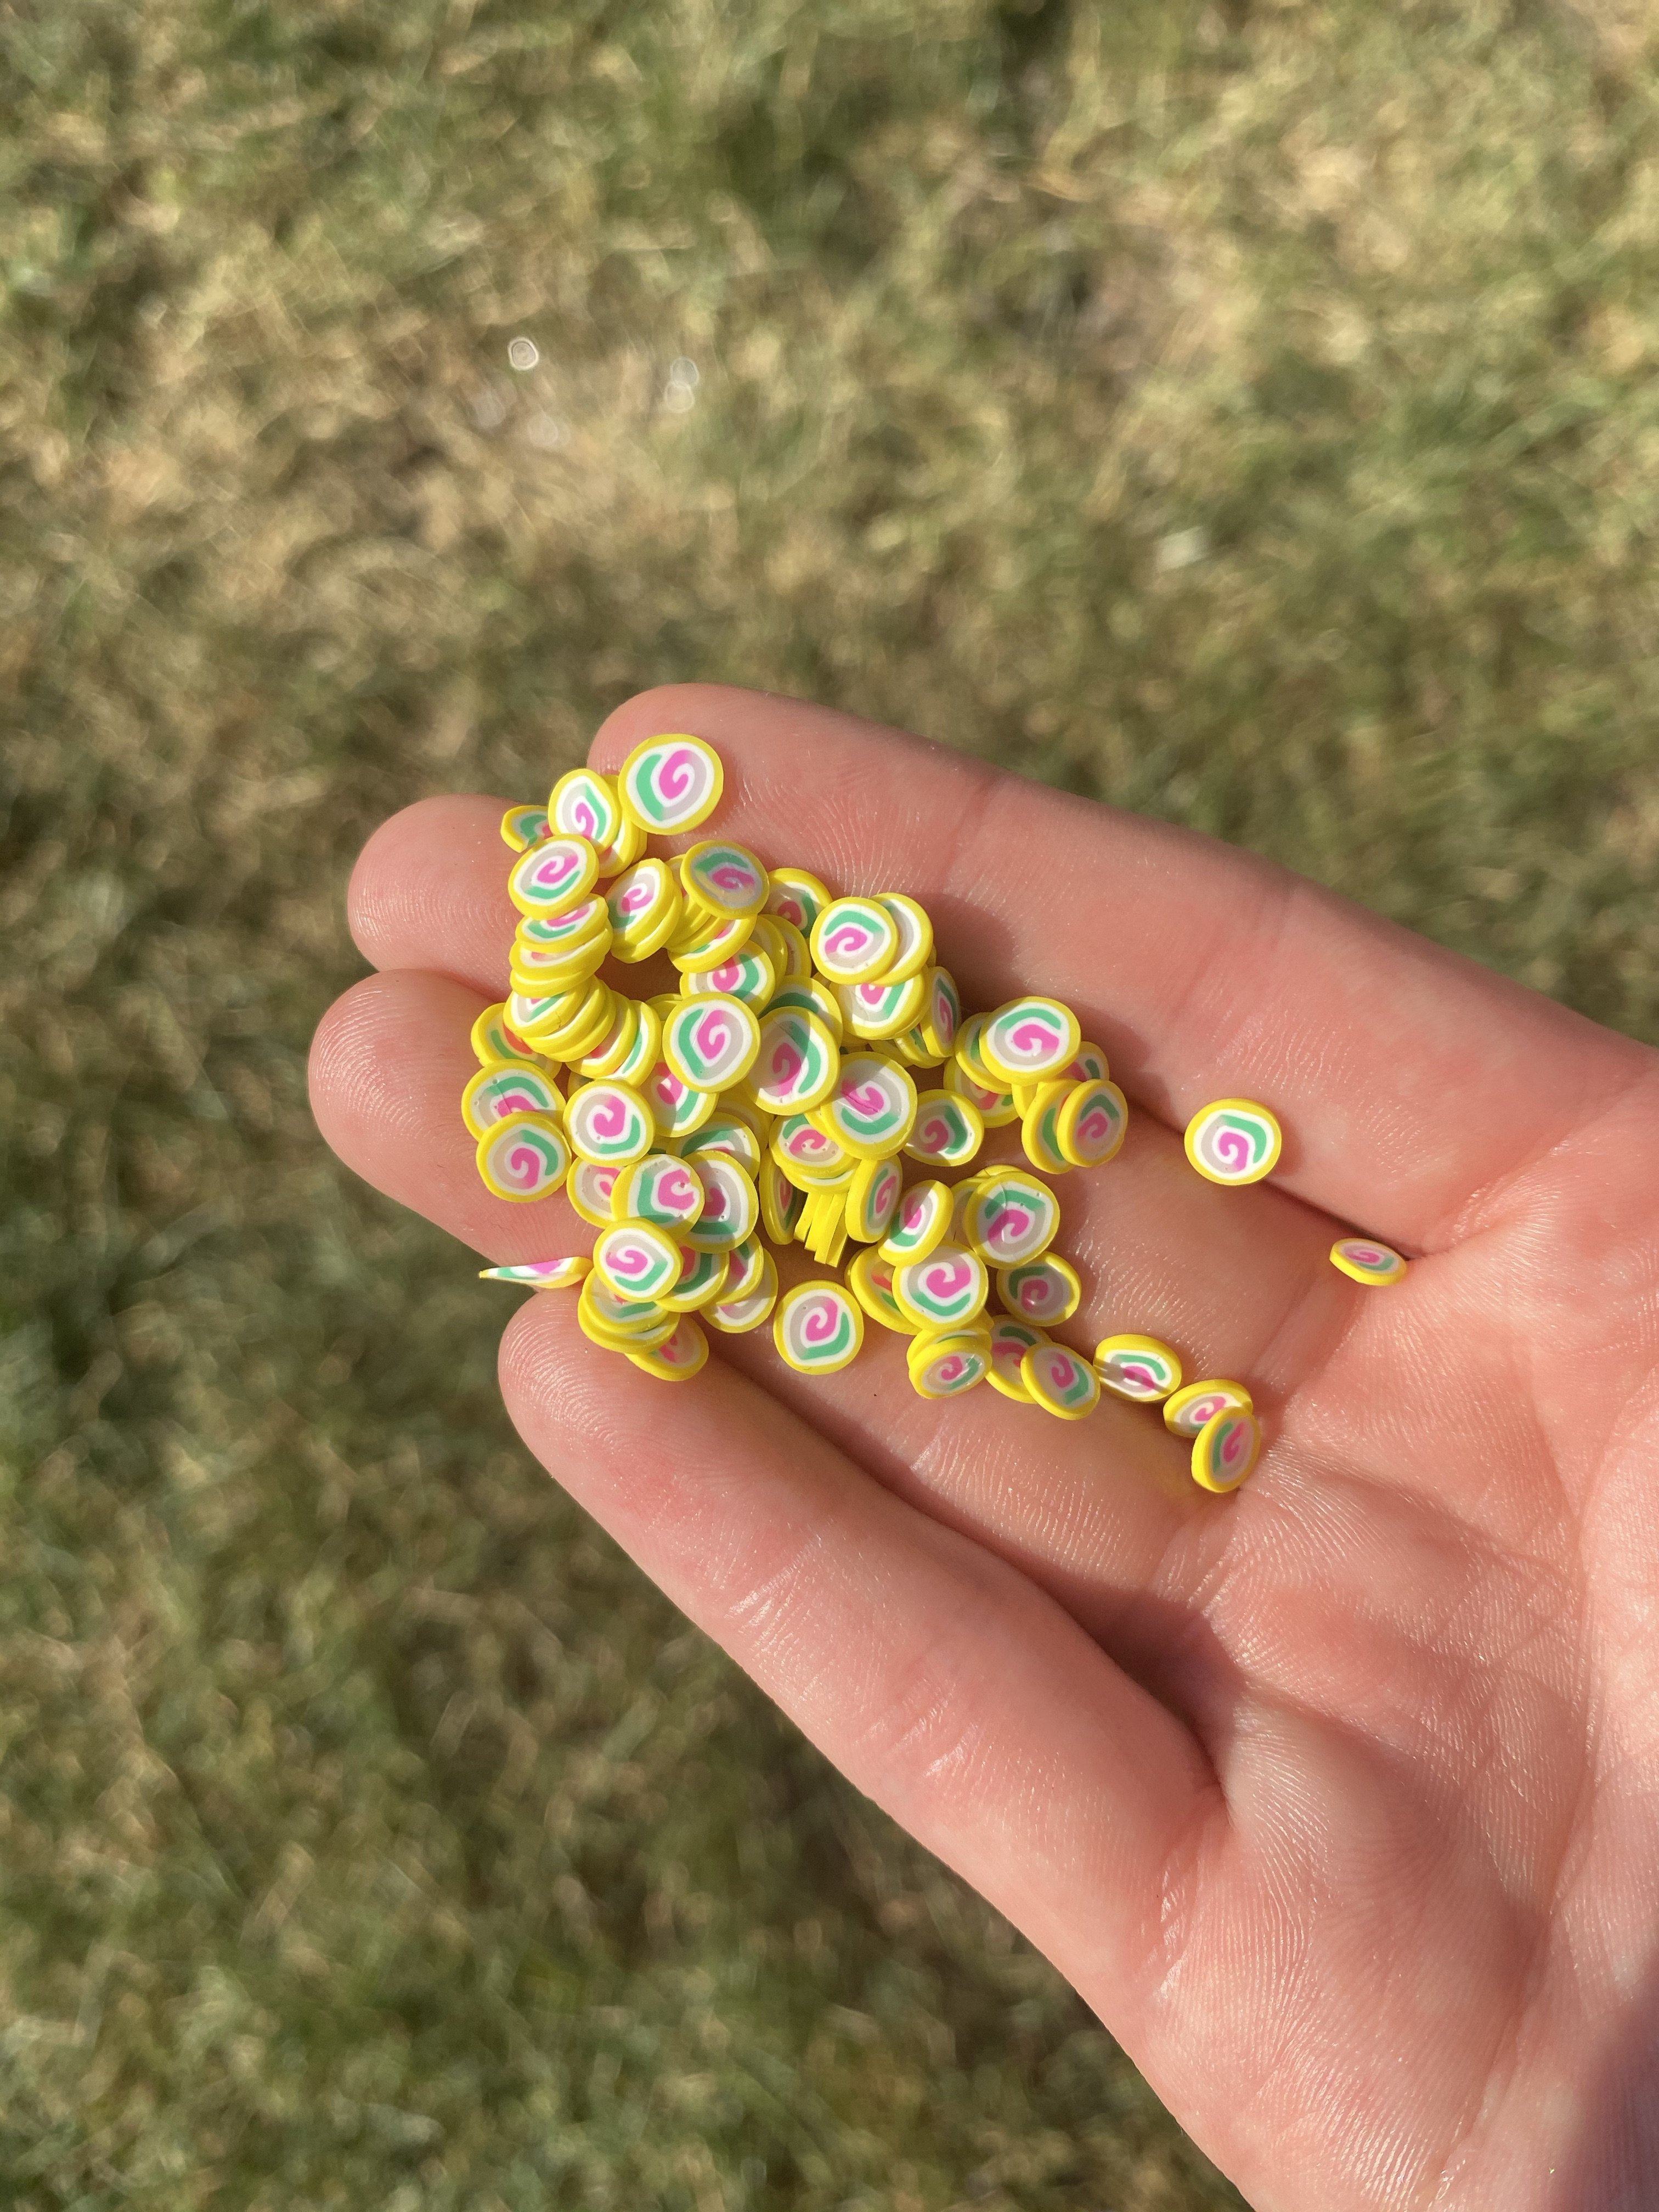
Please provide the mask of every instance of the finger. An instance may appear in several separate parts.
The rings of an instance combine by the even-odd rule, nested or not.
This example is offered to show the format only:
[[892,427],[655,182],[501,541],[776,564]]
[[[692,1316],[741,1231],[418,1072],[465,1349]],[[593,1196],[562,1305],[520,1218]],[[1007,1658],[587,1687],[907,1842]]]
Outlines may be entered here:
[[1649,1051],[1256,857],[1199,836],[1000,775],[949,750],[821,708],[714,685],[683,685],[641,694],[611,716],[592,745],[594,765],[613,771],[643,737],[679,729],[703,736],[720,750],[726,775],[718,826],[775,864],[805,865],[838,890],[903,890],[933,915],[942,957],[988,1006],[1023,990],[1050,992],[1072,1004],[1130,1092],[1178,1129],[1206,1102],[1240,1095],[1268,1103],[1286,1129],[1277,1182],[1335,1215],[1414,1248],[1434,1249],[1469,1222],[1480,1195],[1512,1179],[1650,1073]]
[[380,969],[411,969],[448,975],[475,986],[494,1000],[506,995],[508,954],[518,916],[505,889],[512,855],[500,836],[503,801],[458,795],[423,799],[389,818],[370,836],[353,871],[347,896],[348,921],[354,940],[364,957]]
[[[1116,1668],[1067,1614],[1006,1563],[892,1497],[763,1391],[714,1364],[683,1389],[656,1382],[586,1344],[567,1304],[538,1297],[516,1315],[502,1341],[501,1380],[508,1409],[529,1447],[694,1622],[720,1644],[845,1774],[988,1898],[1076,1979],[1121,1993],[1125,2014],[1155,1969],[1163,1925],[1220,1804],[1205,1759],[1182,1723]],[[1079,1900],[1086,1900],[1085,1957],[1079,1958]],[[661,1393],[677,1389],[666,1419]]]
[[350,988],[326,1012],[313,1038],[309,1063],[310,1103],[320,1132],[339,1158],[373,1187],[422,1214],[499,1264],[587,1251],[592,1234],[560,1192],[531,1203],[495,1199],[478,1177],[475,1143],[459,1112],[460,1094],[477,1066],[468,1039],[482,1002],[477,994],[445,976],[404,971],[372,976]]

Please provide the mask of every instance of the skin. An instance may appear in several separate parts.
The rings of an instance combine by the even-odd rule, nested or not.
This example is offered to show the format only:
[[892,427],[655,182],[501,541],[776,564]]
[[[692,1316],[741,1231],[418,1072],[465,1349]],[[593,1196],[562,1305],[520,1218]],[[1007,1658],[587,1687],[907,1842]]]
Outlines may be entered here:
[[[591,754],[608,771],[644,736],[691,730],[716,744],[726,768],[718,830],[849,890],[905,890],[923,901],[969,1007],[1037,988],[1071,1003],[1132,1100],[1128,1141],[1106,1170],[1064,1178],[1060,1241],[1086,1285],[1067,1342],[1133,1328],[1180,1346],[1189,1373],[1248,1381],[1270,1439],[1255,1475],[1231,1498],[1201,1493],[1156,1413],[1108,1399],[1089,1421],[1066,1425],[981,1389],[939,1405],[909,1389],[900,1340],[873,1328],[850,1370],[809,1382],[776,1359],[768,1330],[732,1340],[672,1401],[673,1454],[662,1451],[665,1386],[587,1342],[567,1296],[527,1297],[502,1338],[501,1388],[525,1442],[674,1601],[751,1674],[845,1774],[1003,1911],[1081,1991],[1192,2135],[1262,2212],[1637,2207],[1659,2178],[1659,1575],[1651,1492],[1659,1460],[1659,1055],[1230,847],[1004,777],[935,746],[817,708],[713,686],[648,692],[610,718]],[[486,1194],[457,1109],[475,1013],[503,994],[511,933],[498,799],[441,798],[410,807],[370,841],[350,886],[353,934],[375,971],[331,1009],[313,1048],[313,1098],[324,1135],[354,1170],[496,1261],[551,1256],[592,1243],[562,1198],[515,1206]],[[1217,1189],[1186,1166],[1179,1133],[1199,1106],[1224,1095],[1269,1102],[1286,1133],[1271,1182]],[[1358,1226],[1413,1257],[1402,1285],[1364,1290],[1326,1263],[1332,1238]]]

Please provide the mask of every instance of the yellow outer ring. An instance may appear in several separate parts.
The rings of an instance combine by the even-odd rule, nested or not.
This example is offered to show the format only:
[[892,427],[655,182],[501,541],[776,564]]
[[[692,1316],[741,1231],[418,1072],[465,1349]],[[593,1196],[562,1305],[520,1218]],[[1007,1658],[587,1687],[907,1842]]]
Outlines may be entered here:
[[[778,1279],[775,1264],[769,1252],[763,1255],[764,1263],[759,1282],[749,1291],[727,1300],[716,1301],[708,1310],[708,1323],[728,1334],[747,1334],[770,1320],[778,1298]],[[756,1305],[757,1309],[751,1319],[736,1322],[721,1317],[721,1306],[738,1304]]]
[[[595,1010],[604,1009],[608,1024],[611,1000],[610,988],[590,973],[555,995],[555,1012],[539,1020],[534,1030],[520,1032],[550,1060],[566,1058],[566,1046],[592,1028]],[[541,994],[520,992],[519,995],[528,998]]]
[[[708,1285],[690,1295],[677,1291],[667,1293],[657,1302],[674,1312],[699,1312],[710,1306],[724,1295],[730,1273],[730,1255],[725,1252],[714,1253],[704,1249],[697,1255],[703,1259],[718,1259],[724,1263]],[[687,1250],[692,1249],[677,1238]]]
[[870,1269],[878,1256],[876,1248],[865,1247],[849,1264],[846,1271],[847,1282],[861,1308],[871,1319],[891,1332],[910,1338],[917,1332],[889,1293],[886,1299],[870,1279]]
[[967,1074],[982,1088],[994,1091],[1012,1089],[1007,1079],[994,1070],[983,1058],[980,1049],[980,1042],[988,1016],[982,1012],[963,1018],[959,1024],[953,1044],[953,1055],[959,1062]]
[[898,1211],[902,1211],[907,1198],[913,1199],[920,1193],[939,1194],[927,1200],[933,1211],[933,1231],[922,1243],[895,1252],[890,1249],[891,1231],[877,1248],[881,1257],[894,1267],[927,1257],[950,1235],[954,1214],[954,1193],[951,1188],[935,1178],[928,1178],[902,1194]]
[[1102,1167],[1117,1156],[1127,1137],[1128,1121],[1127,1103],[1120,1087],[1108,1079],[1098,1079],[1102,1085],[1113,1091],[1122,1110],[1117,1140],[1108,1153],[1085,1161],[1075,1151],[1076,1126],[1085,1096],[1097,1086],[1097,1079],[1085,1079],[1072,1085],[1072,1094],[1061,1106],[1055,1125],[1056,1141],[1071,1166]]
[[576,1167],[594,1164],[573,1159],[571,1172],[568,1174],[564,1192],[577,1216],[596,1228],[608,1226],[617,1218],[609,1209],[602,1214],[594,1212],[579,1194],[574,1172]]
[[[820,975],[831,983],[854,984],[886,979],[888,963],[897,956],[897,928],[873,896],[854,894],[832,902],[817,918],[808,941],[815,967]],[[888,945],[855,969],[839,970],[825,963],[820,951],[821,940],[837,908],[842,905],[857,905],[879,911],[889,929],[891,940]]]
[[578,1295],[577,1311],[579,1322],[590,1340],[612,1351],[646,1347],[665,1340],[678,1316],[664,1311],[658,1319],[641,1325],[636,1331],[622,1328],[605,1320],[594,1310],[593,1297],[596,1289],[605,1287],[597,1274],[591,1272],[583,1280]]
[[598,845],[599,872],[602,879],[611,878],[626,871],[645,854],[647,836],[630,820],[623,817],[616,837],[609,845]]
[[[798,1007],[787,1010],[805,1019],[809,1025],[809,1039],[821,1042],[824,1073],[819,1083],[805,1100],[793,1100],[784,1108],[766,1105],[761,1095],[762,1088],[752,1082],[753,1065],[741,1088],[741,1095],[757,1111],[783,1119],[796,1113],[808,1113],[824,1103],[839,1082],[841,1045],[825,1022]],[[762,1025],[767,1018],[770,1010],[757,1018]],[[757,1060],[761,1048],[757,1039]]]
[[[507,874],[507,896],[522,915],[553,919],[574,908],[592,891],[599,878],[598,852],[590,841],[574,833],[550,831],[548,838],[538,841],[537,845],[518,848]],[[541,842],[550,842],[555,838],[588,846],[588,855],[580,872],[580,880],[567,887],[559,905],[550,909],[544,903],[527,902],[516,887],[518,871],[526,855],[538,849]]]
[[1028,1105],[1021,1113],[1021,1143],[1028,1162],[1033,1168],[1054,1176],[1071,1171],[1074,1164],[1044,1143],[1038,1133],[1042,1116],[1056,1098],[1070,1090],[1071,1085],[1059,1080],[1046,1080],[1036,1086]]
[[774,962],[778,982],[803,982],[814,980],[810,951],[805,933],[794,924],[769,911],[757,919],[769,923],[777,935],[781,958]]
[[[756,1063],[760,1048],[760,1023],[752,1008],[728,994],[696,994],[683,1000],[683,1004],[703,1012],[717,1002],[722,1006],[739,1008],[742,1018],[738,1025],[744,1030],[748,1050],[740,1070],[718,1086],[717,1096],[742,1084]],[[691,1090],[704,1087],[678,1058],[671,1042],[672,1021],[664,1024],[660,1049],[664,1060],[676,1076]]]
[[1149,1395],[1120,1390],[1101,1376],[1102,1387],[1127,1402],[1143,1405],[1158,1405],[1182,1388],[1183,1377],[1182,1364],[1177,1352],[1166,1342],[1138,1333],[1123,1333],[1105,1336],[1096,1346],[1092,1362],[1098,1376],[1100,1364],[1104,1355],[1115,1351],[1138,1351],[1153,1353],[1173,1367],[1175,1378],[1169,1390]]
[[1214,1482],[1205,1470],[1207,1459],[1206,1442],[1218,1424],[1237,1417],[1243,1409],[1229,1408],[1213,1417],[1192,1443],[1191,1468],[1194,1481],[1211,1494],[1227,1495],[1243,1486],[1258,1465],[1262,1448],[1261,1425],[1252,1411],[1243,1415],[1250,1423],[1255,1432],[1254,1450],[1243,1474],[1234,1482],[1222,1486]]
[[[1082,1286],[1076,1271],[1063,1257],[1049,1250],[1012,1267],[998,1269],[994,1275],[997,1289],[1009,1316],[1032,1328],[1054,1326],[1074,1316],[1081,1301]],[[1069,1284],[1069,1295],[1064,1310],[1050,1315],[1042,1324],[1029,1319],[1009,1286],[1009,1278],[1024,1268],[1045,1265],[1061,1273]]]
[[[684,732],[664,732],[646,738],[631,750],[613,778],[618,804],[625,818],[644,836],[677,836],[696,827],[712,816],[724,793],[723,763],[715,750],[703,739]],[[665,744],[688,744],[706,757],[714,769],[713,788],[706,805],[684,820],[667,825],[642,819],[629,805],[626,790],[626,777],[635,759],[649,748]]]
[[[1222,1188],[1244,1188],[1266,1178],[1278,1164],[1283,1147],[1283,1132],[1276,1115],[1259,1101],[1236,1097],[1211,1101],[1200,1108],[1189,1120],[1183,1136],[1183,1146],[1190,1165],[1205,1179]],[[1249,1176],[1243,1178],[1217,1176],[1200,1160],[1195,1152],[1195,1133],[1200,1124],[1212,1114],[1225,1109],[1232,1109],[1265,1118],[1273,1127],[1273,1142],[1265,1164]]]
[[[713,1171],[714,1158],[720,1158],[731,1173],[740,1178],[744,1220],[740,1233],[732,1234],[734,1224],[727,1224],[716,1231],[712,1223],[705,1229],[702,1220],[686,1224],[682,1240],[698,1249],[730,1251],[755,1234],[759,1224],[759,1202],[754,1178],[742,1164],[726,1155],[714,1155],[702,1173],[709,1182],[720,1180]],[[696,1172],[695,1162],[686,1163]]]
[[985,1313],[990,1279],[989,1272],[981,1256],[966,1247],[953,1247],[978,1267],[983,1291],[975,1314],[947,1323],[941,1328],[935,1316],[908,1305],[899,1285],[899,1275],[908,1268],[927,1264],[927,1260],[936,1255],[940,1247],[935,1247],[928,1255],[904,1261],[894,1267],[894,1297],[900,1309],[913,1323],[917,1333],[957,1334],[970,1329]]
[[[994,1340],[996,1324],[992,1327],[993,1356],[986,1379],[992,1388],[1011,1401],[1018,1404],[1032,1405],[1036,1403],[1021,1379],[1010,1380],[1000,1374],[994,1359]],[[1039,1341],[1025,1349],[1036,1349],[1051,1341],[1044,1332],[1021,1320],[1020,1326],[1030,1328]],[[1016,1319],[1016,1316],[1000,1316],[1000,1319]]]
[[805,889],[817,914],[833,902],[833,896],[827,885],[809,871],[791,865],[769,870],[769,899],[767,911],[778,914],[779,910],[771,906],[773,893],[781,890],[799,892]]
[[921,975],[933,963],[933,927],[930,918],[920,902],[907,895],[885,891],[876,895],[877,902],[883,905],[897,905],[907,910],[920,924],[920,945],[909,954],[899,956],[880,978],[884,983],[893,984]]
[[[572,1157],[571,1150],[561,1127],[546,1115],[525,1112],[506,1116],[492,1125],[478,1140],[474,1152],[481,1180],[492,1194],[508,1202],[523,1203],[537,1202],[553,1194],[567,1181]],[[540,1189],[531,1193],[507,1188],[493,1177],[485,1166],[485,1152],[503,1130],[530,1122],[555,1144],[564,1157],[564,1168],[556,1178]]]
[[793,1193],[797,1189],[769,1151],[763,1158],[757,1177],[763,1224],[769,1238],[782,1246],[794,1240],[800,1217],[797,1214],[795,1227],[786,1221],[781,1201],[783,1189]]
[[560,1273],[532,1283],[502,1275],[498,1269],[489,1268],[479,1271],[479,1279],[506,1279],[514,1287],[538,1291],[561,1290],[579,1285],[590,1271],[592,1263],[585,1255],[565,1255],[559,1260]]
[[1070,1042],[1068,1049],[1055,1062],[1053,1071],[1044,1072],[1010,1068],[995,1059],[993,1048],[986,1042],[993,1020],[1005,1009],[999,1007],[986,1018],[985,1028],[975,1034],[975,1054],[997,1080],[1006,1086],[1051,1081],[1071,1061],[1082,1041],[1080,1025],[1071,1009],[1060,1001],[1039,994],[1022,994],[1017,1000],[1006,1002],[1008,1006],[1028,1003],[1042,1006],[1046,1012],[1057,1012],[1067,1022]]
[[885,974],[875,980],[874,988],[885,990],[897,980],[902,990],[913,983],[917,987],[910,997],[900,999],[897,1016],[890,1015],[874,1026],[860,1011],[852,995],[858,986],[846,983],[835,984],[842,1013],[845,1029],[864,1042],[883,1042],[891,1041],[915,1025],[917,1010],[924,1001],[921,978],[896,979]]
[[[573,965],[596,944],[603,943],[608,950],[613,933],[608,909],[603,896],[592,888],[582,895],[582,900],[593,900],[597,910],[586,927],[553,948],[560,958],[541,963],[539,971],[544,973],[560,965]],[[515,952],[521,945],[547,949],[542,940],[524,933],[526,923],[538,919],[562,920],[563,915],[544,916],[522,914],[515,927],[513,948]],[[536,971],[536,963],[526,963],[528,969]]]
[[[637,1293],[612,1279],[607,1272],[608,1239],[627,1233],[644,1241],[667,1247],[678,1272],[681,1266],[678,1241],[654,1224],[641,1221],[613,1222],[596,1240],[592,1259],[593,1271],[615,1297],[626,1299],[635,1298]],[[666,1302],[662,1297],[653,1296],[649,1302],[660,1304]]]
[[[769,890],[769,872],[757,856],[736,839],[725,837],[702,841],[678,856],[677,868],[683,895],[689,902],[695,901],[721,919],[742,916],[756,921],[764,911]],[[719,902],[695,886],[690,873],[690,866],[702,852],[717,848],[726,848],[739,853],[754,864],[763,881],[763,896],[751,906],[736,908]]]
[[[687,1085],[690,1095],[700,1103],[691,1109],[694,1117],[674,1124],[665,1119],[653,1096],[647,1088],[641,1094],[646,1097],[659,1139],[665,1140],[677,1139],[694,1133],[712,1116],[720,1094]],[[655,1066],[647,1073],[647,1083],[655,1072]],[[669,1071],[679,1081],[677,1072],[671,1067]],[[664,1058],[655,1065],[668,1066]]]
[[1184,1407],[1198,1397],[1221,1392],[1230,1394],[1231,1405],[1237,1409],[1255,1413],[1254,1400],[1245,1386],[1224,1378],[1209,1378],[1185,1384],[1171,1393],[1163,1402],[1161,1409],[1165,1425],[1172,1434],[1181,1435],[1176,1421]]
[[664,901],[659,912],[629,932],[613,933],[612,954],[623,964],[638,964],[654,956],[671,942],[683,918],[683,909],[677,888],[670,879],[669,889],[673,895]]
[[550,1054],[569,1065],[580,1060],[603,1038],[610,1026],[614,997],[608,985],[597,981],[593,984],[581,1018],[573,1023],[559,1034],[556,1048]]
[[[822,1133],[838,1144],[848,1156],[855,1160],[882,1160],[901,1153],[915,1127],[917,1112],[917,1091],[914,1079],[901,1063],[879,1054],[842,1054],[836,1089],[817,1108],[809,1110],[809,1117]],[[835,1119],[834,1111],[841,1082],[849,1062],[861,1058],[872,1060],[902,1074],[908,1099],[908,1110],[899,1130],[877,1143],[848,1136]]]
[[1392,1288],[1403,1280],[1410,1270],[1410,1262],[1393,1248],[1382,1244],[1381,1239],[1364,1239],[1391,1253],[1402,1263],[1396,1273],[1382,1275],[1364,1269],[1340,1252],[1340,1246],[1352,1239],[1339,1239],[1332,1247],[1328,1255],[1331,1264],[1350,1279],[1366,1287]]
[[532,839],[523,836],[517,827],[517,817],[528,813],[538,813],[548,826],[543,836],[569,833],[554,832],[544,805],[538,805],[534,802],[521,802],[510,806],[504,811],[499,827],[501,840],[516,856],[529,848],[530,843],[544,842],[543,836]]
[[552,1088],[556,1103],[550,1107],[533,1109],[562,1122],[565,1102],[558,1091],[552,1071],[539,1062],[532,1062],[515,1057],[509,1060],[495,1060],[483,1063],[465,1086],[461,1097],[462,1117],[469,1132],[476,1140],[482,1139],[487,1128],[495,1125],[477,1122],[472,1113],[473,1100],[483,1085],[506,1069],[517,1069],[538,1076]]
[[[794,1371],[815,1377],[842,1371],[855,1361],[864,1346],[865,1321],[863,1308],[855,1296],[848,1293],[846,1285],[831,1279],[819,1278],[795,1285],[781,1298],[773,1316],[774,1340],[780,1357]],[[853,1350],[833,1367],[804,1364],[791,1354],[783,1340],[786,1320],[795,1304],[811,1292],[835,1291],[846,1303],[854,1323]]]
[[705,971],[721,963],[745,946],[752,932],[755,916],[750,915],[723,919],[717,927],[679,950],[671,944],[668,954],[674,967],[683,974]]
[[1041,1390],[1035,1387],[1027,1370],[1036,1352],[1047,1346],[1032,1346],[1021,1360],[1021,1379],[1032,1403],[1053,1416],[1069,1422],[1085,1419],[1097,1409],[1101,1394],[1100,1379],[1089,1363],[1075,1353],[1072,1355],[1093,1378],[1094,1390],[1086,1402],[1073,1407],[1063,1407],[1054,1402]]
[[[941,1085],[917,1092],[917,1109],[909,1136],[902,1149],[908,1158],[923,1165],[932,1167],[962,1167],[976,1158],[984,1143],[986,1124],[974,1100],[966,1094]],[[921,1152],[914,1145],[915,1124],[921,1120],[925,1102],[933,1095],[946,1098],[961,1112],[975,1139],[970,1148],[958,1158]]]
[[617,1069],[626,1059],[638,1032],[638,1002],[612,990],[611,1019],[603,1036],[576,1064],[577,1073],[588,1080],[614,1080]]
[[[507,1020],[507,1003],[503,1000],[484,1007],[471,1027],[470,1042],[475,1058],[481,1066],[506,1058],[518,1058],[523,1055],[513,1054],[507,1043],[505,1031],[512,1026]],[[499,1046],[490,1032],[497,1028],[502,1032]]]
[[[864,1243],[875,1242],[878,1233],[869,1226],[866,1202],[886,1162],[868,1160],[860,1162],[846,1190],[844,1203],[845,1216],[849,1234]],[[901,1201],[902,1194],[902,1171],[896,1167],[894,1171],[899,1174]]]
[[[968,1098],[978,1109],[987,1130],[1007,1126],[1021,1118],[1011,1091],[984,1085],[954,1054],[942,1062],[940,1086],[957,1096]],[[966,1087],[970,1085],[1002,1103],[988,1107]]]
[[[933,1358],[949,1347],[963,1345],[981,1357],[985,1365],[979,1382],[988,1381],[991,1364],[988,1333],[965,1328],[916,1335],[907,1348],[907,1363],[912,1388],[919,1396],[934,1402],[967,1394],[965,1389],[939,1391],[925,1388],[918,1372]],[[976,1383],[965,1386],[969,1389],[980,1386]]]
[[657,1378],[677,1382],[690,1380],[707,1364],[708,1355],[708,1340],[696,1322],[688,1316],[682,1318],[671,1335],[677,1334],[681,1327],[691,1332],[696,1347],[691,1363],[672,1365],[665,1362],[655,1349],[629,1350],[624,1354],[637,1369]]

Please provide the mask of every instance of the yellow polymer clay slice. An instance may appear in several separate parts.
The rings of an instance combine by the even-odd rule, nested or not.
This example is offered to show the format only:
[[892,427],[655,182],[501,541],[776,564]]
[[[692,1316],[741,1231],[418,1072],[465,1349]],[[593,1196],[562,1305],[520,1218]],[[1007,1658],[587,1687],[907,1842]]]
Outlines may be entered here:
[[1410,1264],[1399,1252],[1370,1238],[1352,1237],[1336,1240],[1330,1249],[1329,1259],[1333,1265],[1352,1279],[1369,1287],[1390,1286],[1404,1279]]
[[1235,1490],[1255,1469],[1261,1448],[1261,1430],[1255,1414],[1242,1408],[1230,1407],[1215,1415],[1199,1433],[1192,1446],[1191,1464],[1194,1479],[1200,1486],[1215,1493]]
[[1191,1119],[1185,1132],[1184,1146],[1190,1164],[1208,1181],[1223,1185],[1245,1185],[1264,1179],[1277,1164],[1282,1149],[1282,1131],[1275,1115],[1257,1101],[1229,1097],[1203,1107]]

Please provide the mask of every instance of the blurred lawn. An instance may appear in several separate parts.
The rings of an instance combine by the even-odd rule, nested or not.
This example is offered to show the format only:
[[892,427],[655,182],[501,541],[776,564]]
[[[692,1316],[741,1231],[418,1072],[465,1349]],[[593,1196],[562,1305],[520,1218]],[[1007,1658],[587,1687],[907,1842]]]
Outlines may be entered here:
[[1659,75],[1635,2],[995,4],[970,0],[16,0],[0,9],[0,1109],[8,1139],[1,1232],[0,2202],[88,2212],[303,2206],[629,2212],[1169,2212],[1235,2204],[1055,1977],[843,1786],[523,1460],[495,1401],[492,1346],[504,1310],[451,1244],[356,1188],[322,1155],[301,1093],[309,1028],[356,965],[340,921],[350,855],[380,813],[449,786],[538,797],[618,698],[654,679],[712,675],[809,693],[1261,847],[1628,1029],[1659,1036],[1656,523],[1659,520]]

